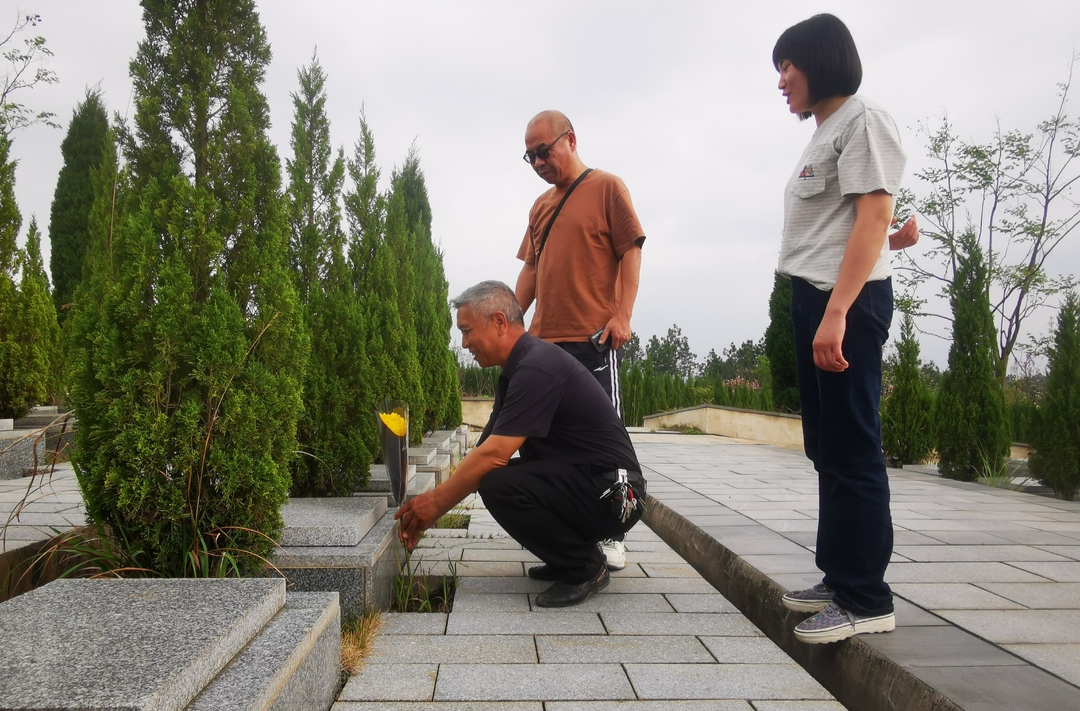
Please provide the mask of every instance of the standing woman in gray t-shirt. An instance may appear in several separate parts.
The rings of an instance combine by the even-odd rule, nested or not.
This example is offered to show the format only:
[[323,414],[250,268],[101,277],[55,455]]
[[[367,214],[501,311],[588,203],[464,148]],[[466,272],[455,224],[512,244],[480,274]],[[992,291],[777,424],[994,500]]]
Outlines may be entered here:
[[[879,411],[882,352],[889,331],[893,308],[888,232],[905,160],[896,126],[884,109],[856,94],[862,79],[861,61],[850,32],[838,18],[823,13],[790,27],[778,39],[771,58],[780,75],[779,85],[791,112],[818,125],[789,180],[784,193],[784,228],[778,272],[792,280],[792,315],[805,451],[818,472],[820,505],[815,562],[825,575],[820,585],[786,594],[782,602],[791,610],[817,613],[795,627],[795,637],[807,643],[835,642],[860,633],[892,631],[895,625],[891,592],[883,578],[893,547],[889,486],[882,449]],[[897,248],[918,238],[913,222],[892,237]]]

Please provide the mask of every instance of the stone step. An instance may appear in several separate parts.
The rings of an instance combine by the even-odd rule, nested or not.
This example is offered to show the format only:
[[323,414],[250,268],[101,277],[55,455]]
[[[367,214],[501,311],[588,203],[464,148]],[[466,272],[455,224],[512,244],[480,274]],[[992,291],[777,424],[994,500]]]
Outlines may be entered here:
[[36,467],[40,468],[46,465],[46,438],[31,430],[13,429],[0,431],[0,479],[15,479],[34,473]]
[[[399,573],[405,552],[397,537],[397,524],[392,517],[397,508],[385,508],[383,514],[357,544],[328,546],[291,546],[279,548],[270,561],[273,567],[268,567],[263,574],[269,577],[283,577],[289,581],[291,591],[333,591],[338,593],[342,616],[359,615],[371,607],[385,611],[390,608],[392,581]],[[360,501],[365,499],[378,500],[385,507],[387,494],[367,493],[351,497]]]
[[341,624],[338,594],[331,592],[290,592],[284,607],[206,688],[187,706],[187,711],[261,711],[269,709],[329,709],[334,702],[339,684]]
[[301,546],[355,546],[386,512],[387,504],[385,498],[337,497],[321,498],[293,498],[281,509],[285,526],[280,543],[284,547]]
[[4,649],[4,672],[0,677],[0,709],[63,708],[125,709],[145,711],[184,708],[275,617],[285,604],[286,593],[284,580],[252,579],[58,580],[0,604],[0,649]]
[[422,444],[435,446],[437,450],[448,450],[453,446],[457,446],[455,441],[453,431],[442,430],[433,432],[426,436],[422,440]]
[[448,454],[437,454],[430,464],[417,466],[417,476],[427,473],[433,474],[435,485],[439,484],[449,478],[452,464],[452,457]]
[[408,448],[409,455],[408,460],[410,465],[425,465],[430,463],[437,453],[437,449],[432,445],[427,445],[424,444]]

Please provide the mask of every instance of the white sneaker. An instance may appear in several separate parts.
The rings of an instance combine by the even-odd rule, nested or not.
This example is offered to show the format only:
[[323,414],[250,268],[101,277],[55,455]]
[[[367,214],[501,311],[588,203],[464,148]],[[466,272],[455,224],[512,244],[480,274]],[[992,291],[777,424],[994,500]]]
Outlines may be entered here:
[[624,542],[610,539],[599,540],[599,546],[606,559],[606,566],[608,570],[621,570],[625,568],[626,560],[626,554]]

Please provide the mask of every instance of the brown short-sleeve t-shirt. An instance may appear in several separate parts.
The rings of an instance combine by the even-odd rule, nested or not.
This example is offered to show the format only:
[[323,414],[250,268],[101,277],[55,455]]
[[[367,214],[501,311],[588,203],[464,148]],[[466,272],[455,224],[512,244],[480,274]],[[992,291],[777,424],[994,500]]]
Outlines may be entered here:
[[[632,204],[628,190],[619,177],[594,169],[582,181],[567,200],[554,223],[544,247],[537,268],[536,309],[529,328],[530,333],[547,341],[584,342],[615,314],[616,287],[620,261],[624,253],[644,240],[644,234]],[[545,227],[566,191],[552,188],[538,198],[530,211],[528,227],[516,257],[531,265],[536,265],[536,255]]]

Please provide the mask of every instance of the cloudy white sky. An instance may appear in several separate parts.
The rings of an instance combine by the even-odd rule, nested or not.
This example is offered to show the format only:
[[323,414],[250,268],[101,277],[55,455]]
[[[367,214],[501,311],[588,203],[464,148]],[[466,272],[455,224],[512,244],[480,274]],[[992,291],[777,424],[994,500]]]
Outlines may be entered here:
[[[892,111],[909,154],[909,177],[925,160],[917,124],[947,115],[963,138],[988,141],[996,125],[1029,130],[1056,108],[1056,85],[1067,77],[1071,56],[1080,49],[1080,4],[1072,0],[943,0],[728,3],[709,0],[557,0],[530,4],[500,0],[370,0],[359,2],[264,0],[257,3],[274,52],[264,88],[272,109],[272,136],[283,159],[289,155],[288,139],[297,69],[316,51],[327,74],[333,140],[351,154],[362,104],[375,135],[377,157],[386,177],[416,141],[432,204],[434,237],[443,249],[451,296],[480,280],[495,278],[513,284],[521,265],[515,258],[531,202],[547,187],[521,159],[526,120],[542,109],[561,108],[575,124],[584,162],[620,175],[629,187],[646,233],[640,292],[632,326],[644,340],[678,323],[699,358],[732,342],[761,338],[767,324],[767,302],[780,239],[782,186],[812,132],[812,122],[801,123],[787,113],[770,60],[772,46],[783,29],[817,12],[832,12],[849,24],[865,64],[862,91]],[[142,36],[141,9],[134,0],[2,0],[0,23],[13,23],[17,12],[38,12],[60,82],[19,96],[34,109],[54,111],[65,126],[87,86],[101,85],[110,112],[131,115],[130,61]],[[16,134],[13,153],[18,163],[16,193],[26,224],[35,213],[45,234],[64,131],[39,126]],[[1080,272],[1079,234],[1056,262],[1059,271]],[[948,344],[924,336],[923,355],[944,365]],[[1030,325],[1046,331],[1051,315],[1042,314]],[[1070,114],[1080,114],[1080,90]],[[911,176],[906,185],[923,189]]]

